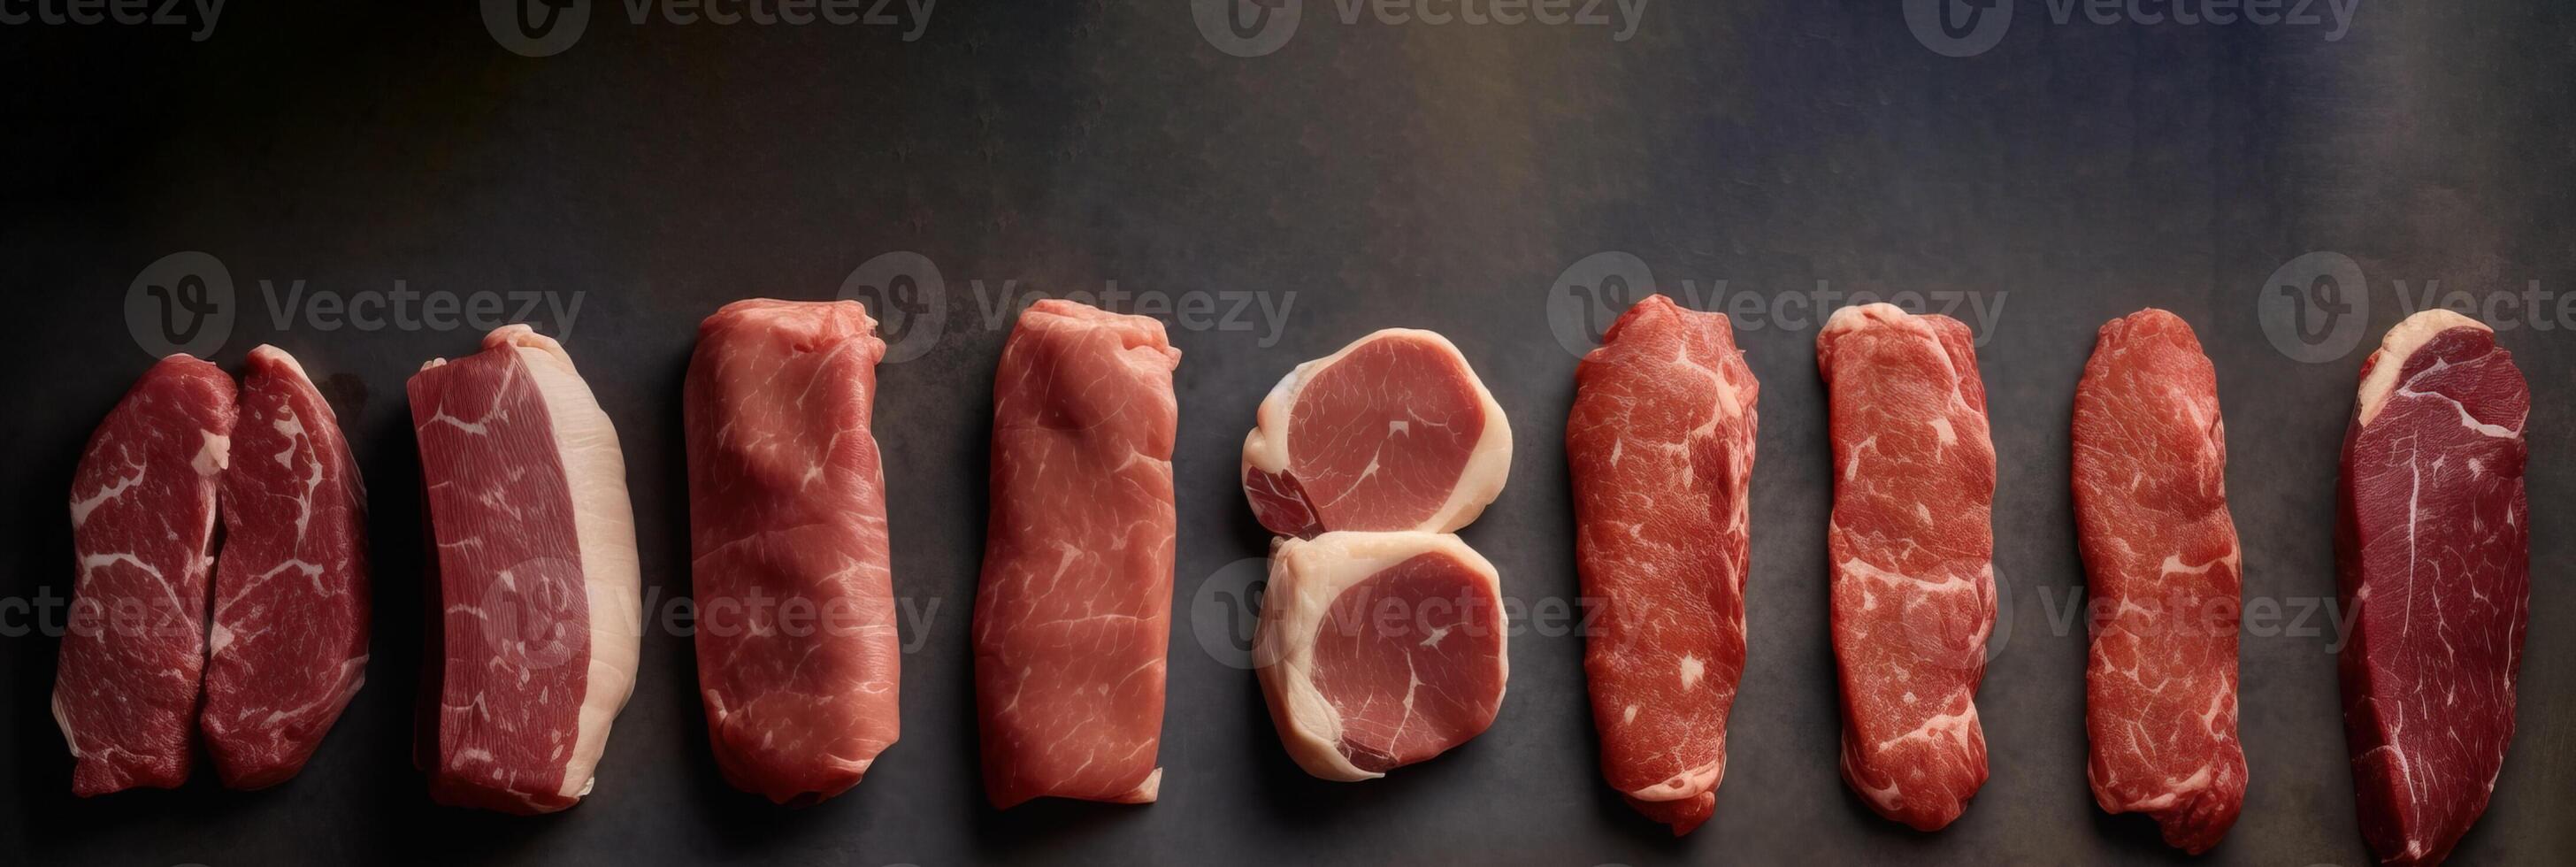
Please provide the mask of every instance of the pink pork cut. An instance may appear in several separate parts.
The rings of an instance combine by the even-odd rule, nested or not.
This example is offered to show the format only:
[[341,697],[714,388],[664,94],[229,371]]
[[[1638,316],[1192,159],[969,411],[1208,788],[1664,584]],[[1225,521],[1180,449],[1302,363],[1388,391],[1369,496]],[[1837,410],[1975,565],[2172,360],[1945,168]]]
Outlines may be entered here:
[[1391,328],[1373,333],[1329,356],[1299,365],[1265,397],[1243,451],[1244,490],[1262,524],[1278,535],[1308,537],[1328,530],[1451,532],[1473,521],[1503,488],[1510,465],[1511,435],[1501,410],[1452,343],[1434,332]]
[[1987,777],[1986,746],[1973,698],[1983,674],[1986,643],[1996,615],[1990,515],[1997,470],[1971,336],[1964,324],[1940,315],[1910,315],[1891,304],[1838,309],[1818,335],[1819,366],[1828,388],[1836,489],[1828,542],[1833,637],[1845,721],[1841,766],[1846,783],[1873,809],[1891,820],[1928,832],[1954,822]]
[[2167,843],[2197,855],[2218,844],[2239,816],[2248,770],[2237,734],[2240,553],[2224,487],[2226,445],[2214,370],[2189,325],[2167,311],[2149,309],[2105,324],[2077,389],[2073,425],[2073,494],[2093,616],[2087,684],[2088,774],[2096,800],[2107,813],[2147,813],[2160,824]]
[[233,381],[213,364],[181,354],[162,359],[141,377],[95,431],[75,472],[69,500],[77,568],[69,629],[63,640],[51,709],[74,757],[73,792],[86,797],[138,787],[177,788],[189,775],[206,645],[206,610],[218,492],[236,419]]
[[2341,594],[2356,618],[2339,659],[2345,721],[2363,834],[2381,861],[2398,866],[2444,862],[2487,805],[2513,732],[2518,671],[2530,596],[2525,424],[2531,397],[2523,377],[2487,326],[2444,309],[2415,314],[2392,329],[2366,363],[2343,453],[2337,541]]
[[1370,780],[1393,768],[1428,760],[1477,736],[1492,724],[1504,694],[1509,669],[1499,579],[1493,566],[1452,535],[1415,532],[1329,532],[1310,539],[1277,539],[1256,639],[1257,672],[1282,743],[1300,767],[1319,778],[1340,781]]
[[363,683],[369,654],[369,590],[364,487],[335,414],[294,358],[271,345],[252,349],[241,393],[240,416],[222,489],[222,513],[226,530],[216,577],[202,725],[209,753],[226,786],[254,790],[283,782],[300,771]]
[[1157,759],[1163,717],[1176,527],[1171,459],[1178,425],[1173,373],[1181,359],[1157,321],[1048,298],[1025,310],[1005,345],[996,379],[987,544],[973,624],[983,772],[989,800],[1002,809],[1042,796],[1136,804],[1156,800],[1161,774]]
[[1725,728],[1746,658],[1745,584],[1749,541],[1748,487],[1754,461],[1758,384],[1735,344],[1726,315],[1684,310],[1663,295],[1652,295],[1625,311],[1578,368],[1576,394],[1565,441],[1574,490],[1577,560],[1585,598],[1602,607],[1586,639],[1586,666],[1605,777],[1638,811],[1684,835],[1711,817],[1726,761]]
[[696,636],[700,685],[718,766],[733,785],[780,803],[810,803],[842,793],[858,783],[876,757],[897,739],[900,651],[893,600],[881,456],[870,429],[876,365],[886,349],[861,303],[746,300],[727,305],[704,321],[683,391],[694,557],[691,577],[700,613]]
[[429,776],[432,799],[444,804],[529,814],[567,809],[589,793],[610,728],[634,686],[640,637],[640,583],[633,521],[616,432],[560,344],[521,325],[509,325],[486,335],[481,353],[453,361],[433,360],[408,381],[437,575],[417,760]]

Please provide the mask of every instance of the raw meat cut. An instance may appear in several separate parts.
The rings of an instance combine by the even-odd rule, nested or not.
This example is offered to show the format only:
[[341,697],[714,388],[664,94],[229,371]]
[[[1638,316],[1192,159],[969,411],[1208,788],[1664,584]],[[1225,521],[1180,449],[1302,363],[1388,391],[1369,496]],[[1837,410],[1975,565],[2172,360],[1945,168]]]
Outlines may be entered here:
[[2530,395],[2523,377],[2487,325],[2438,308],[2414,315],[2394,327],[2364,366],[2358,401],[2343,452],[2337,542],[2341,591],[2347,610],[2357,612],[2339,660],[2345,720],[2364,836],[2383,863],[2406,865],[2442,863],[2485,809],[2513,732],[2519,662],[2527,623],[2530,587],[2525,431]]
[[1510,467],[1511,435],[1501,410],[1455,347],[1436,332],[1389,328],[1373,333],[1329,356],[1299,365],[1270,392],[1258,409],[1256,428],[1248,435],[1243,452],[1243,486],[1257,516],[1275,534],[1306,537],[1331,530],[1451,532],[1473,521],[1503,487]]
[[870,429],[876,366],[886,347],[861,303],[746,300],[727,305],[705,320],[684,387],[700,685],[717,764],[732,784],[780,803],[809,803],[836,795],[858,784],[877,755],[897,740],[900,649],[892,590],[881,456]]
[[1990,520],[1996,467],[1970,331],[1958,321],[1940,315],[1911,315],[1888,303],[1838,309],[1818,335],[1819,366],[1827,386],[1836,484],[1829,536],[1832,630],[1845,723],[1841,766],[1846,782],[1875,812],[1920,830],[1937,830],[1954,821],[1988,776],[1986,746],[1974,701],[1996,612]]
[[1653,295],[1629,307],[1581,364],[1565,442],[1574,491],[1577,561],[1585,598],[1599,607],[1587,636],[1585,664],[1606,779],[1638,810],[1684,835],[1711,816],[1725,767],[1725,728],[1746,658],[1745,587],[1749,539],[1748,487],[1755,456],[1757,382],[1736,347],[1726,315],[1684,310],[1663,295]]
[[2216,845],[2238,818],[2248,769],[2237,737],[2240,552],[2224,486],[2226,445],[2214,370],[2189,325],[2168,311],[2150,309],[2104,324],[2074,400],[2072,482],[2081,553],[2086,566],[2091,642],[2087,682],[2088,776],[2098,805],[2109,813],[2149,813],[2161,826],[2167,843],[2197,855]]
[[640,642],[640,575],[621,450],[613,427],[559,343],[522,325],[508,325],[485,336],[480,353],[453,361],[433,360],[407,383],[432,534],[435,583],[417,758],[430,778],[430,794],[439,803],[525,814],[561,811],[588,794],[611,727],[633,688]]
[[1504,694],[1509,666],[1499,581],[1493,566],[1452,535],[1415,532],[1329,532],[1310,539],[1282,538],[1275,542],[1256,638],[1256,667],[1281,742],[1302,769],[1325,780],[1352,781],[1380,777],[1389,769],[1428,760],[1482,733],[1492,723]]
[[74,758],[73,792],[85,797],[139,787],[177,788],[189,775],[205,648],[208,584],[219,488],[236,419],[233,380],[213,364],[178,353],[160,360],[141,377],[93,433],[75,473],[69,500],[77,568],[69,627],[63,639],[51,709]]
[[335,415],[293,356],[266,345],[251,350],[241,392],[239,420],[222,486],[223,548],[216,572],[202,727],[212,761],[227,786],[253,790],[282,782],[299,772],[364,682],[369,653],[370,598],[363,484]]
[[1278,534],[1256,634],[1256,668],[1283,744],[1300,767],[1321,778],[1346,781],[1375,778],[1392,768],[1429,759],[1485,731],[1499,707],[1507,675],[1499,584],[1492,566],[1448,532],[1473,521],[1498,493],[1508,475],[1511,441],[1506,417],[1453,345],[1433,332],[1387,328],[1295,369],[1265,397],[1243,450],[1243,486],[1258,520]]
[[1023,312],[1004,348],[996,378],[987,545],[973,623],[983,772],[989,800],[1002,809],[1042,796],[1137,804],[1156,800],[1161,774],[1157,759],[1163,717],[1176,527],[1171,460],[1178,421],[1172,374],[1181,358],[1154,319],[1110,313],[1069,301],[1046,299]]

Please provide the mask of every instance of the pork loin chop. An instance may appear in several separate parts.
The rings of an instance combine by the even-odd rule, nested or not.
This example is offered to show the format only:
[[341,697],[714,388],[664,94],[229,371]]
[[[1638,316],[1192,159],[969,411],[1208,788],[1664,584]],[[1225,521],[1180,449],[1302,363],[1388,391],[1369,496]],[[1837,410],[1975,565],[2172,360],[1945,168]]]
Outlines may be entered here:
[[987,544],[973,624],[983,772],[989,800],[1001,809],[1042,796],[1142,804],[1157,799],[1176,529],[1171,460],[1179,421],[1172,377],[1181,357],[1153,318],[1111,313],[1070,301],[1046,299],[1024,311],[1003,350],[995,386]]
[[1260,522],[1278,535],[1306,537],[1332,530],[1451,532],[1473,521],[1503,488],[1510,466],[1511,434],[1501,410],[1453,344],[1435,332],[1389,328],[1369,335],[1333,354],[1295,367],[1264,399],[1243,450],[1243,487]]
[[718,767],[733,785],[780,803],[811,803],[853,787],[898,734],[900,645],[896,627],[881,457],[871,431],[876,365],[886,350],[873,321],[857,301],[793,302],[761,299],[730,303],[704,321],[683,390],[693,546],[692,583],[700,614],[695,638],[701,690]]
[[1494,721],[1509,673],[1499,579],[1492,565],[1451,534],[1407,533],[1328,532],[1310,539],[1277,539],[1256,636],[1255,666],[1282,743],[1300,767],[1324,780],[1353,781],[1379,777],[1392,768],[1428,760],[1482,733]]

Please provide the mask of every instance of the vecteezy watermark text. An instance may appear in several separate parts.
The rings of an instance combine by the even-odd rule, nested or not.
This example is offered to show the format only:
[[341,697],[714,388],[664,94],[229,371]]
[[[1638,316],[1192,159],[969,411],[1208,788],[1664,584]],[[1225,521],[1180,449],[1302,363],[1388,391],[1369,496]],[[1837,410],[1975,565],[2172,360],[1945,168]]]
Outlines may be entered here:
[[258,281],[274,329],[287,330],[300,315],[306,328],[329,333],[345,327],[359,331],[444,331],[464,327],[483,332],[511,323],[536,321],[539,313],[555,324],[554,334],[569,338],[586,295],[583,291],[560,293],[533,290],[458,292],[412,290],[405,280],[395,279],[390,289],[343,292],[325,289],[308,291],[305,280],[297,279],[282,287],[269,280]]
[[[1462,640],[1484,637],[1491,632],[1494,615],[1500,613],[1503,634],[1508,638],[1590,636],[1607,608],[1598,599],[1545,596],[1534,598],[1506,595],[1490,601],[1465,594],[1417,599],[1379,598],[1351,618],[1334,617],[1323,634],[1346,640],[1364,635],[1393,639],[1421,639],[1436,643],[1453,635]],[[1221,665],[1240,670],[1255,670],[1269,661],[1259,659],[1256,644],[1259,617],[1268,583],[1269,561],[1263,558],[1245,558],[1220,567],[1194,589],[1188,616],[1192,635],[1204,653]]]
[[[2348,32],[2362,0],[2037,0],[2051,24],[2062,27],[2074,24],[2156,26],[2229,26],[2322,28],[2324,41],[2340,41]],[[1969,57],[1984,53],[1999,43],[2015,18],[2017,0],[1903,0],[1903,15],[1916,40],[1936,53],[1952,57]]]
[[[902,27],[902,42],[917,41],[929,25],[938,0],[615,0],[630,25],[801,26],[820,24],[834,26]],[[481,13],[487,32],[500,46],[528,58],[550,56],[570,49],[586,31],[591,13],[591,0],[482,0]]]
[[1807,288],[1774,292],[1733,289],[1728,280],[1682,279],[1675,287],[1659,284],[1652,270],[1640,257],[1621,251],[1607,251],[1582,258],[1559,274],[1545,301],[1550,330],[1564,349],[1579,358],[1598,345],[1600,337],[1626,308],[1652,294],[1665,293],[1687,309],[1726,313],[1733,327],[1745,331],[1779,330],[1800,331],[1818,327],[1836,308],[1885,302],[1912,313],[1930,313],[1954,317],[1972,325],[1976,344],[1982,347],[1992,337],[2009,297],[2009,291],[1913,290],[1876,291],[1835,289],[1829,280],[1817,279]]
[[[492,581],[472,604],[453,607],[449,613],[471,616],[487,643],[517,664],[541,669],[572,660],[573,642],[589,630],[574,627],[597,618],[634,637],[653,633],[688,641],[703,633],[716,637],[763,636],[845,638],[898,629],[900,651],[910,654],[926,646],[946,609],[944,598],[903,596],[872,601],[845,595],[822,597],[753,589],[740,595],[668,594],[659,586],[574,620],[574,608],[591,603],[581,595],[579,568],[566,561],[529,561],[512,566],[513,582]],[[167,595],[96,594],[64,595],[51,586],[39,586],[32,596],[0,597],[0,639],[84,637],[122,640],[205,637],[207,623],[178,610]]]
[[[1603,27],[1612,42],[1626,42],[1634,36],[1651,0],[1322,0],[1339,23],[1348,27],[1366,23],[1392,27],[1461,25],[1474,27],[1535,25],[1555,27]],[[1190,0],[1192,16],[1204,39],[1226,54],[1247,59],[1277,52],[1294,36],[1304,18],[1305,0]]]
[[[844,595],[822,597],[754,589],[738,594],[673,594],[651,587],[589,616],[638,636],[656,633],[669,638],[764,636],[847,638],[898,629],[900,651],[910,654],[926,646],[950,609],[942,596],[904,596],[872,601]],[[2244,638],[2315,640],[2324,652],[2340,652],[2354,634],[2361,606],[2332,596],[2239,596],[2112,599],[2087,595],[2083,587],[2034,587],[2045,632],[2058,640],[2088,635],[2090,624],[2120,621],[2124,631],[2140,637],[2238,634]],[[1445,635],[1479,637],[1498,609],[1506,637],[1598,639],[1609,601],[1591,596],[1503,596],[1498,601],[1455,597],[1377,601],[1352,618],[1335,620],[1332,635],[1394,637]],[[0,639],[116,636],[120,639],[202,636],[207,626],[173,607],[168,595],[69,595],[40,584],[31,596],[0,597]],[[572,571],[546,576],[544,568],[575,568],[525,563],[513,568],[526,581],[492,582],[469,607],[485,639],[518,663],[538,668],[568,660],[576,633],[565,627],[573,607],[587,603],[576,593],[530,593],[530,587],[578,588]],[[1195,587],[1187,615],[1192,636],[1212,661],[1245,671],[1257,668],[1256,641],[1268,574],[1267,560],[1247,557],[1217,570]],[[1991,662],[2013,641],[2019,588],[1996,574],[1997,615],[1981,659]],[[1936,645],[1948,639],[1935,628],[1908,638]]]
[[[2273,271],[2256,294],[2256,314],[2265,337],[2286,357],[2305,363],[2327,363],[2344,359],[2363,342],[2373,302],[2370,282],[2355,259],[2335,251],[2314,251],[2294,258]],[[2388,280],[2389,294],[2407,315],[2440,307],[2480,321],[2501,333],[2524,329],[2536,332],[2576,330],[2576,295],[2548,288],[2541,279],[2527,279],[2517,286],[2446,287],[2442,278]]]
[[[962,281],[972,300],[973,323],[987,331],[1003,331],[1015,325],[1017,314],[1044,297],[1070,300],[1111,311],[1152,317],[1175,329],[1192,332],[1239,332],[1253,335],[1256,347],[1268,348],[1280,341],[1298,299],[1298,291],[1140,289],[1122,286],[1117,279],[1104,280],[1097,289],[1083,286],[1045,291],[1015,278],[970,278]],[[905,362],[926,353],[945,332],[950,316],[950,282],[935,262],[916,252],[896,251],[875,256],[852,271],[843,281],[837,297],[861,301],[879,322],[879,333],[889,346],[883,363]]]
[[[263,310],[273,330],[446,331],[462,328],[485,331],[516,322],[543,324],[557,337],[571,337],[587,293],[534,290],[460,292],[413,289],[405,279],[392,280],[389,288],[347,291],[310,287],[306,279],[256,280]],[[144,268],[129,285],[124,305],[129,332],[140,348],[155,358],[182,351],[203,358],[213,356],[228,341],[240,311],[233,275],[218,258],[197,250],[168,255]]]
[[211,37],[228,0],[0,0],[0,25],[94,26],[101,25],[182,27],[187,29],[191,42],[203,42]]
[[2091,623],[2119,622],[2123,632],[2137,637],[2178,636],[2216,636],[2234,632],[2253,638],[2321,639],[2326,652],[2340,652],[2350,638],[2361,606],[2345,604],[2335,596],[2232,596],[2198,597],[2178,593],[2162,598],[2113,598],[2087,595],[2083,587],[2066,588],[2062,593],[2045,585],[2036,589],[2052,635],[2067,638]]
[[1020,287],[1017,280],[1005,279],[992,283],[978,279],[969,281],[983,327],[994,332],[1010,326],[1013,315],[1044,298],[1052,297],[1169,321],[1186,331],[1230,331],[1254,333],[1256,347],[1267,348],[1276,344],[1298,297],[1294,289],[1275,294],[1240,290],[1186,291],[1176,295],[1156,290],[1123,290],[1117,280],[1107,280],[1098,291],[1076,288],[1053,294]]
[[[532,560],[512,568],[525,573],[519,580],[490,582],[474,605],[449,609],[451,614],[471,613],[488,648],[515,666],[541,670],[573,660],[575,635],[567,624],[586,622],[609,623],[637,638],[655,632],[672,639],[693,640],[702,634],[721,639],[749,636],[796,639],[848,639],[894,633],[900,653],[911,654],[926,646],[942,612],[945,599],[937,596],[868,599],[846,594],[818,596],[753,588],[741,594],[666,594],[661,587],[648,587],[641,595],[605,600],[611,610],[590,613],[588,620],[572,620],[570,606],[579,600],[579,569],[564,561],[560,567]],[[526,580],[549,568],[564,569],[550,578]]]

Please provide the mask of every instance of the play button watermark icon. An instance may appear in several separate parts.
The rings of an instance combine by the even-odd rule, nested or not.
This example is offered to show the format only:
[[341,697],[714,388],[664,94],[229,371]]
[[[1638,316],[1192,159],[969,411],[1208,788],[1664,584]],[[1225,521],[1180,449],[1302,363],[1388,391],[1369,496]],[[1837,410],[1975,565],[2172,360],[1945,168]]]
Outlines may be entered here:
[[1545,301],[1545,311],[1551,333],[1563,349],[1579,359],[1596,347],[1606,329],[1632,304],[1658,292],[1652,269],[1638,256],[1622,251],[1606,251],[1589,255],[1566,268],[1555,280]]
[[2012,0],[1905,0],[1904,12],[1908,26],[1918,40],[1934,52],[1950,57],[1970,57],[1984,53],[1999,43],[2009,28],[2014,10]]
[[182,352],[205,359],[220,350],[229,337],[237,314],[232,276],[220,260],[203,251],[184,251],[165,256],[146,267],[130,283],[124,304],[129,331],[139,348],[155,358]]
[[2012,0],[1904,0],[1903,9],[1908,26],[1920,44],[1940,55],[1963,58],[1981,54],[1997,46],[2012,24],[2017,6],[2030,5],[2040,17],[2037,25],[2064,28],[2083,26],[2110,27],[2181,28],[2242,26],[2292,28],[2316,33],[2326,42],[2339,42],[2348,33],[2363,0],[2044,0],[2026,5]]
[[1250,58],[1268,55],[1285,46],[1296,33],[1303,11],[1302,0],[1191,0],[1192,14],[1198,28],[1209,43],[1224,53],[1237,57]]
[[929,351],[945,331],[947,310],[945,284],[941,271],[930,258],[913,251],[894,251],[875,256],[851,271],[841,284],[837,298],[860,301],[879,323],[879,333],[889,346],[881,363],[894,364],[916,359]]
[[2257,317],[2264,335],[2281,354],[2296,361],[2313,364],[2343,360],[2360,342],[2369,318],[2368,287],[2359,264],[2350,257],[2335,251],[2314,251],[2285,262],[2266,279],[2257,297]]
[[487,32],[502,46],[513,53],[532,58],[552,56],[569,49],[585,31],[590,15],[590,0],[482,0],[481,9]]

